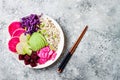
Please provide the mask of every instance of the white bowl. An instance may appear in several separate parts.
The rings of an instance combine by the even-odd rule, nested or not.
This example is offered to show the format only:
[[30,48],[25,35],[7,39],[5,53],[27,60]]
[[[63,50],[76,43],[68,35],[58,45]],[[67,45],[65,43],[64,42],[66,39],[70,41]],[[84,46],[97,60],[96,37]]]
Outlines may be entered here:
[[24,65],[27,67],[37,69],[44,68],[49,66],[56,62],[58,58],[59,58],[62,53],[64,46],[64,35],[62,30],[60,26],[55,20],[48,16],[43,14],[42,16],[45,20],[47,18],[52,21],[52,22],[56,27],[59,31],[60,33],[60,41],[58,45],[58,48],[56,52],[57,54],[54,60],[50,60],[45,63],[46,64],[40,64],[42,65],[38,64],[36,67],[32,67],[29,65],[25,65],[24,62],[24,61],[18,59],[18,54],[12,54],[16,56],[15,57],[18,61],[19,62]]

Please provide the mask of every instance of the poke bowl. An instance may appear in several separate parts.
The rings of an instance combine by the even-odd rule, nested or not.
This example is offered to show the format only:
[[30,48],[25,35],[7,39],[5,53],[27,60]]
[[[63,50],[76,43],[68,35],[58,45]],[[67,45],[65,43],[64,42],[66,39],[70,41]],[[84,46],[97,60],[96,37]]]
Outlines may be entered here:
[[39,15],[35,14],[31,14],[29,15],[21,18],[17,21],[13,21],[8,27],[8,31],[10,35],[10,38],[8,42],[8,48],[12,53],[18,61],[19,62],[24,65],[28,67],[37,69],[42,68],[48,67],[49,66],[53,64],[60,56],[63,50],[64,44],[64,35],[62,30],[60,26],[55,20],[48,16],[43,14]]

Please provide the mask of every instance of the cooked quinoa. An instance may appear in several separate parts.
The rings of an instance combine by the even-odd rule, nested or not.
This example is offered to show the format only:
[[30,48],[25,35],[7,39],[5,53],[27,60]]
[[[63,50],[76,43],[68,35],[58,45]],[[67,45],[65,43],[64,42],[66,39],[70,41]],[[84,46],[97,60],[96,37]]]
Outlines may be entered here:
[[50,46],[51,49],[56,50],[58,49],[58,45],[60,41],[60,33],[56,26],[52,23],[52,21],[47,18],[46,19],[42,18],[41,17],[42,24],[41,28],[41,32],[45,37]]

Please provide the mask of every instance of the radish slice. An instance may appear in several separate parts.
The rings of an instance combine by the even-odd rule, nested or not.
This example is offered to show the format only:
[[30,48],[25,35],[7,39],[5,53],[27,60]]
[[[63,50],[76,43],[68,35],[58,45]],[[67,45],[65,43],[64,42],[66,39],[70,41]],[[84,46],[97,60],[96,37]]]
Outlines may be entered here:
[[11,37],[13,33],[16,29],[17,29],[21,27],[21,23],[19,22],[13,22],[9,25],[8,30]]
[[17,28],[19,29],[16,29],[13,33],[12,37],[16,37],[14,36],[19,37],[20,37],[21,34],[25,32],[25,30],[21,28]]
[[18,52],[16,50],[16,46],[20,41],[19,42],[19,37],[14,37],[10,39],[8,43],[9,50],[13,52]]

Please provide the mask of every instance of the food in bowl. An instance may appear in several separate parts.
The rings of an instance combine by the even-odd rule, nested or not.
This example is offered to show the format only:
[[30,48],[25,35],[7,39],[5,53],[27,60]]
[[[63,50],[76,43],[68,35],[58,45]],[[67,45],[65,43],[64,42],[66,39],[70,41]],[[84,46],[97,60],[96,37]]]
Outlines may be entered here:
[[24,62],[25,65],[30,65],[32,67],[36,67],[36,66],[45,64],[47,62],[52,60],[53,62],[56,57],[58,48],[58,44],[60,43],[60,32],[51,20],[47,18],[44,18],[42,15],[32,14],[31,15],[21,18],[20,21],[15,21],[10,24],[8,28],[9,33],[11,37],[11,38],[8,43],[8,49],[14,53],[18,54],[18,59]]

